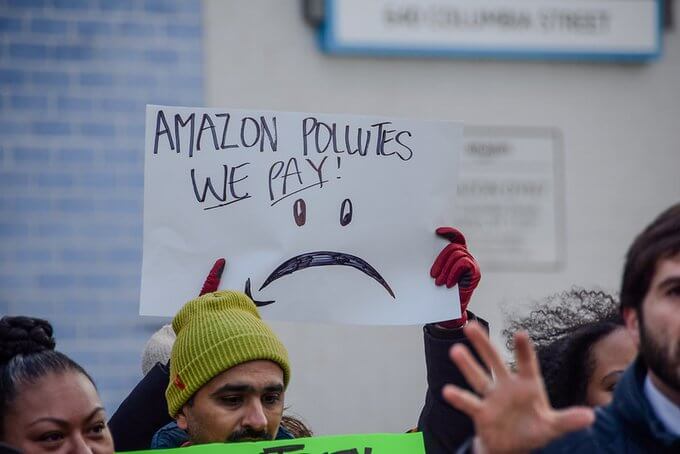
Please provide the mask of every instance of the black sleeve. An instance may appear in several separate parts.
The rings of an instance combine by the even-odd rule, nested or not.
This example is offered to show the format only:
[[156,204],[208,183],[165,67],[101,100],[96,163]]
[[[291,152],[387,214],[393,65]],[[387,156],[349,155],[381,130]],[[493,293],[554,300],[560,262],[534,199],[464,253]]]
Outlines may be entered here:
[[108,423],[113,438],[116,451],[146,450],[150,448],[152,437],[158,429],[172,421],[168,413],[165,393],[169,380],[169,372],[167,367],[158,362],[136,386],[121,404],[111,418]]
[[22,452],[16,448],[2,442],[0,442],[0,454],[22,454]]
[[[447,454],[454,453],[468,438],[474,434],[474,427],[471,420],[463,413],[455,409],[442,399],[442,389],[445,384],[453,384],[465,389],[471,389],[458,369],[449,358],[449,351],[452,345],[459,343],[465,344],[479,361],[479,358],[461,329],[447,329],[441,328],[434,324],[424,326],[424,338],[428,388],[426,394],[425,403],[418,422],[418,428],[423,434],[427,454]],[[478,320],[488,331],[488,323],[468,312],[470,320]]]

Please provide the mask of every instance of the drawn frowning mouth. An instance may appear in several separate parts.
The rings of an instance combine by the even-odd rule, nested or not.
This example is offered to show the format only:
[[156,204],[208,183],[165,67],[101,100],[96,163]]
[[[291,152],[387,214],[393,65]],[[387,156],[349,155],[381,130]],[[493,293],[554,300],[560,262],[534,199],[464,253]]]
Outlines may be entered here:
[[[314,267],[337,265],[352,267],[362,272],[379,283],[389,294],[392,298],[396,298],[394,292],[386,281],[377,270],[364,260],[359,257],[346,253],[330,251],[315,251],[298,255],[289,259],[282,263],[267,277],[265,281],[259,289],[262,290],[273,282],[282,277],[307,268]],[[257,306],[263,306],[274,303],[276,301],[255,301],[251,293],[251,287],[250,278],[248,278],[245,285],[245,293],[254,301]]]

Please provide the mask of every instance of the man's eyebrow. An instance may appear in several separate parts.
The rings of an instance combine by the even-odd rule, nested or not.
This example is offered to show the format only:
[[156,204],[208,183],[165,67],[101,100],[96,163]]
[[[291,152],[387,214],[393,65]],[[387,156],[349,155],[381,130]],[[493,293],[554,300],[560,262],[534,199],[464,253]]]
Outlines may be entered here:
[[266,392],[283,392],[284,388],[283,385],[279,384],[273,384],[265,387],[264,390]]
[[[213,392],[210,396],[217,396],[222,394],[231,392],[240,393],[249,393],[259,391],[254,386],[247,384],[225,384]],[[265,385],[262,389],[263,392],[282,392],[284,389],[283,385],[279,383]]]
[[670,276],[661,281],[658,285],[658,288],[662,289],[665,288],[680,285],[680,276]]
[[232,392],[251,392],[255,390],[252,386],[245,384],[225,384],[213,392],[211,395],[214,396],[225,393]]

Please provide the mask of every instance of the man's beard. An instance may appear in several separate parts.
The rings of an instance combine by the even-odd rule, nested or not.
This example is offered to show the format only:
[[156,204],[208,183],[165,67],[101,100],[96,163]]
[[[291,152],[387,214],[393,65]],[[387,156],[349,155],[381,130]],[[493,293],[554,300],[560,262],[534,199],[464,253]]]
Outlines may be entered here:
[[645,324],[644,320],[640,316],[640,350],[643,358],[648,367],[662,382],[675,391],[680,392],[680,349],[677,345],[677,339],[675,340],[676,344],[674,353],[672,349],[673,344],[669,343],[665,345],[657,340]]
[[257,441],[265,441],[272,440],[273,437],[265,431],[259,431],[247,428],[241,430],[233,432],[226,441],[229,442]]

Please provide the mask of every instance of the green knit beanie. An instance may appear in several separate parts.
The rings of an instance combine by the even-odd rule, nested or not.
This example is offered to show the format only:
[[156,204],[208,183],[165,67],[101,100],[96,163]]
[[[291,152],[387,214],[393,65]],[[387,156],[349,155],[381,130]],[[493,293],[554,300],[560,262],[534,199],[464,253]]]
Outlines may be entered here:
[[270,360],[276,363],[282,368],[284,375],[284,386],[288,385],[290,374],[288,354],[284,346],[268,325],[262,321],[255,305],[251,299],[243,293],[234,291],[220,291],[206,294],[185,304],[173,319],[172,326],[177,336],[170,358],[170,381],[166,393],[169,414],[174,418],[185,403],[205,384],[220,373],[240,364],[256,360]]

